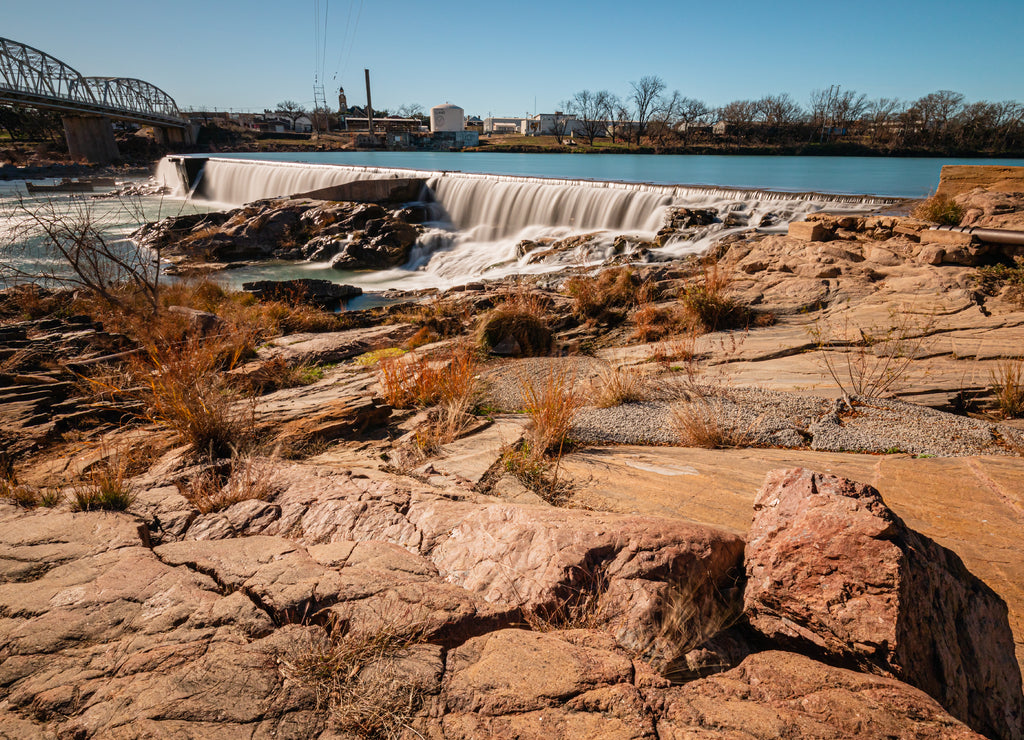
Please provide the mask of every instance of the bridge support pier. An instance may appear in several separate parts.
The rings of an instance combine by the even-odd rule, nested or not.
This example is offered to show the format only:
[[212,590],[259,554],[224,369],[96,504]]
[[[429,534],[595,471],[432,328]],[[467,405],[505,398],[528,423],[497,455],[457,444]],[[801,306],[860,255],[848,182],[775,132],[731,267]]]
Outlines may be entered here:
[[91,163],[106,164],[118,159],[120,156],[114,136],[110,118],[99,116],[80,116],[64,115],[63,122],[70,155],[74,160],[83,159]]

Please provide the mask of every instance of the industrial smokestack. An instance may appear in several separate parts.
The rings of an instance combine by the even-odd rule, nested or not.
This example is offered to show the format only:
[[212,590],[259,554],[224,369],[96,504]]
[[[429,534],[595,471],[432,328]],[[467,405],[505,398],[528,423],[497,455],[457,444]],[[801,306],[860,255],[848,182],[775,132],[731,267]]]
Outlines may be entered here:
[[368,130],[371,135],[373,134],[373,115],[371,94],[369,70],[364,68],[366,89],[367,101]]

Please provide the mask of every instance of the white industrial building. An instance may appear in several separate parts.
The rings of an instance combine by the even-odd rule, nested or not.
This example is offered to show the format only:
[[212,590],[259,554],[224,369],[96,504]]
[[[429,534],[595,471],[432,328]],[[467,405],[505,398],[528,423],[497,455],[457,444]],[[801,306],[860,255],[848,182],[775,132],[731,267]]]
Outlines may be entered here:
[[430,129],[432,133],[441,132],[456,132],[465,130],[465,118],[464,109],[446,102],[446,103],[431,108],[430,115]]

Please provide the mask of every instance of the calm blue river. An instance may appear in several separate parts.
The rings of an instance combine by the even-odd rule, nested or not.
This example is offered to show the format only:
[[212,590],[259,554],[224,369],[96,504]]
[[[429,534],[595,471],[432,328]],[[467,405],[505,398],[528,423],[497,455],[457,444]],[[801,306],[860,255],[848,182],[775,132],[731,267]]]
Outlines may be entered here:
[[210,156],[264,160],[471,172],[510,175],[654,183],[658,184],[719,186],[794,192],[813,192],[918,198],[928,196],[938,185],[941,167],[946,164],[986,164],[1024,166],[1024,159],[989,159],[757,156],[607,154],[530,154],[474,152],[462,153],[416,152],[326,152],[304,153],[269,152],[265,153],[218,153]]

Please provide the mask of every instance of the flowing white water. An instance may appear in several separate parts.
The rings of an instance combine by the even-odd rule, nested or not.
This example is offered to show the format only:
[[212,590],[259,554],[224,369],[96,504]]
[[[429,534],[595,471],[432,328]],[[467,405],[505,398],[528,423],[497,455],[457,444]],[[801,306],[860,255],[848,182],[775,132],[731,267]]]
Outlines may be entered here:
[[[759,226],[766,231],[784,231],[788,223],[820,210],[856,213],[891,204],[892,200],[881,198],[664,185],[488,175],[453,172],[210,158],[205,165],[196,196],[233,207],[259,199],[287,196],[363,179],[422,178],[428,187],[424,196],[439,205],[437,220],[414,248],[409,263],[400,270],[338,275],[337,279],[358,283],[365,288],[447,286],[474,279],[518,273],[550,271],[566,264],[590,264],[610,257],[616,236],[627,235],[631,244],[651,240],[664,223],[666,208],[716,208],[721,222],[653,250],[655,257],[672,258],[702,252],[728,232]],[[530,260],[552,240],[590,232],[596,236],[577,248],[546,257],[543,261]],[[180,167],[164,159],[156,175],[180,194],[184,194]],[[524,241],[541,243],[531,255],[517,246]]]

